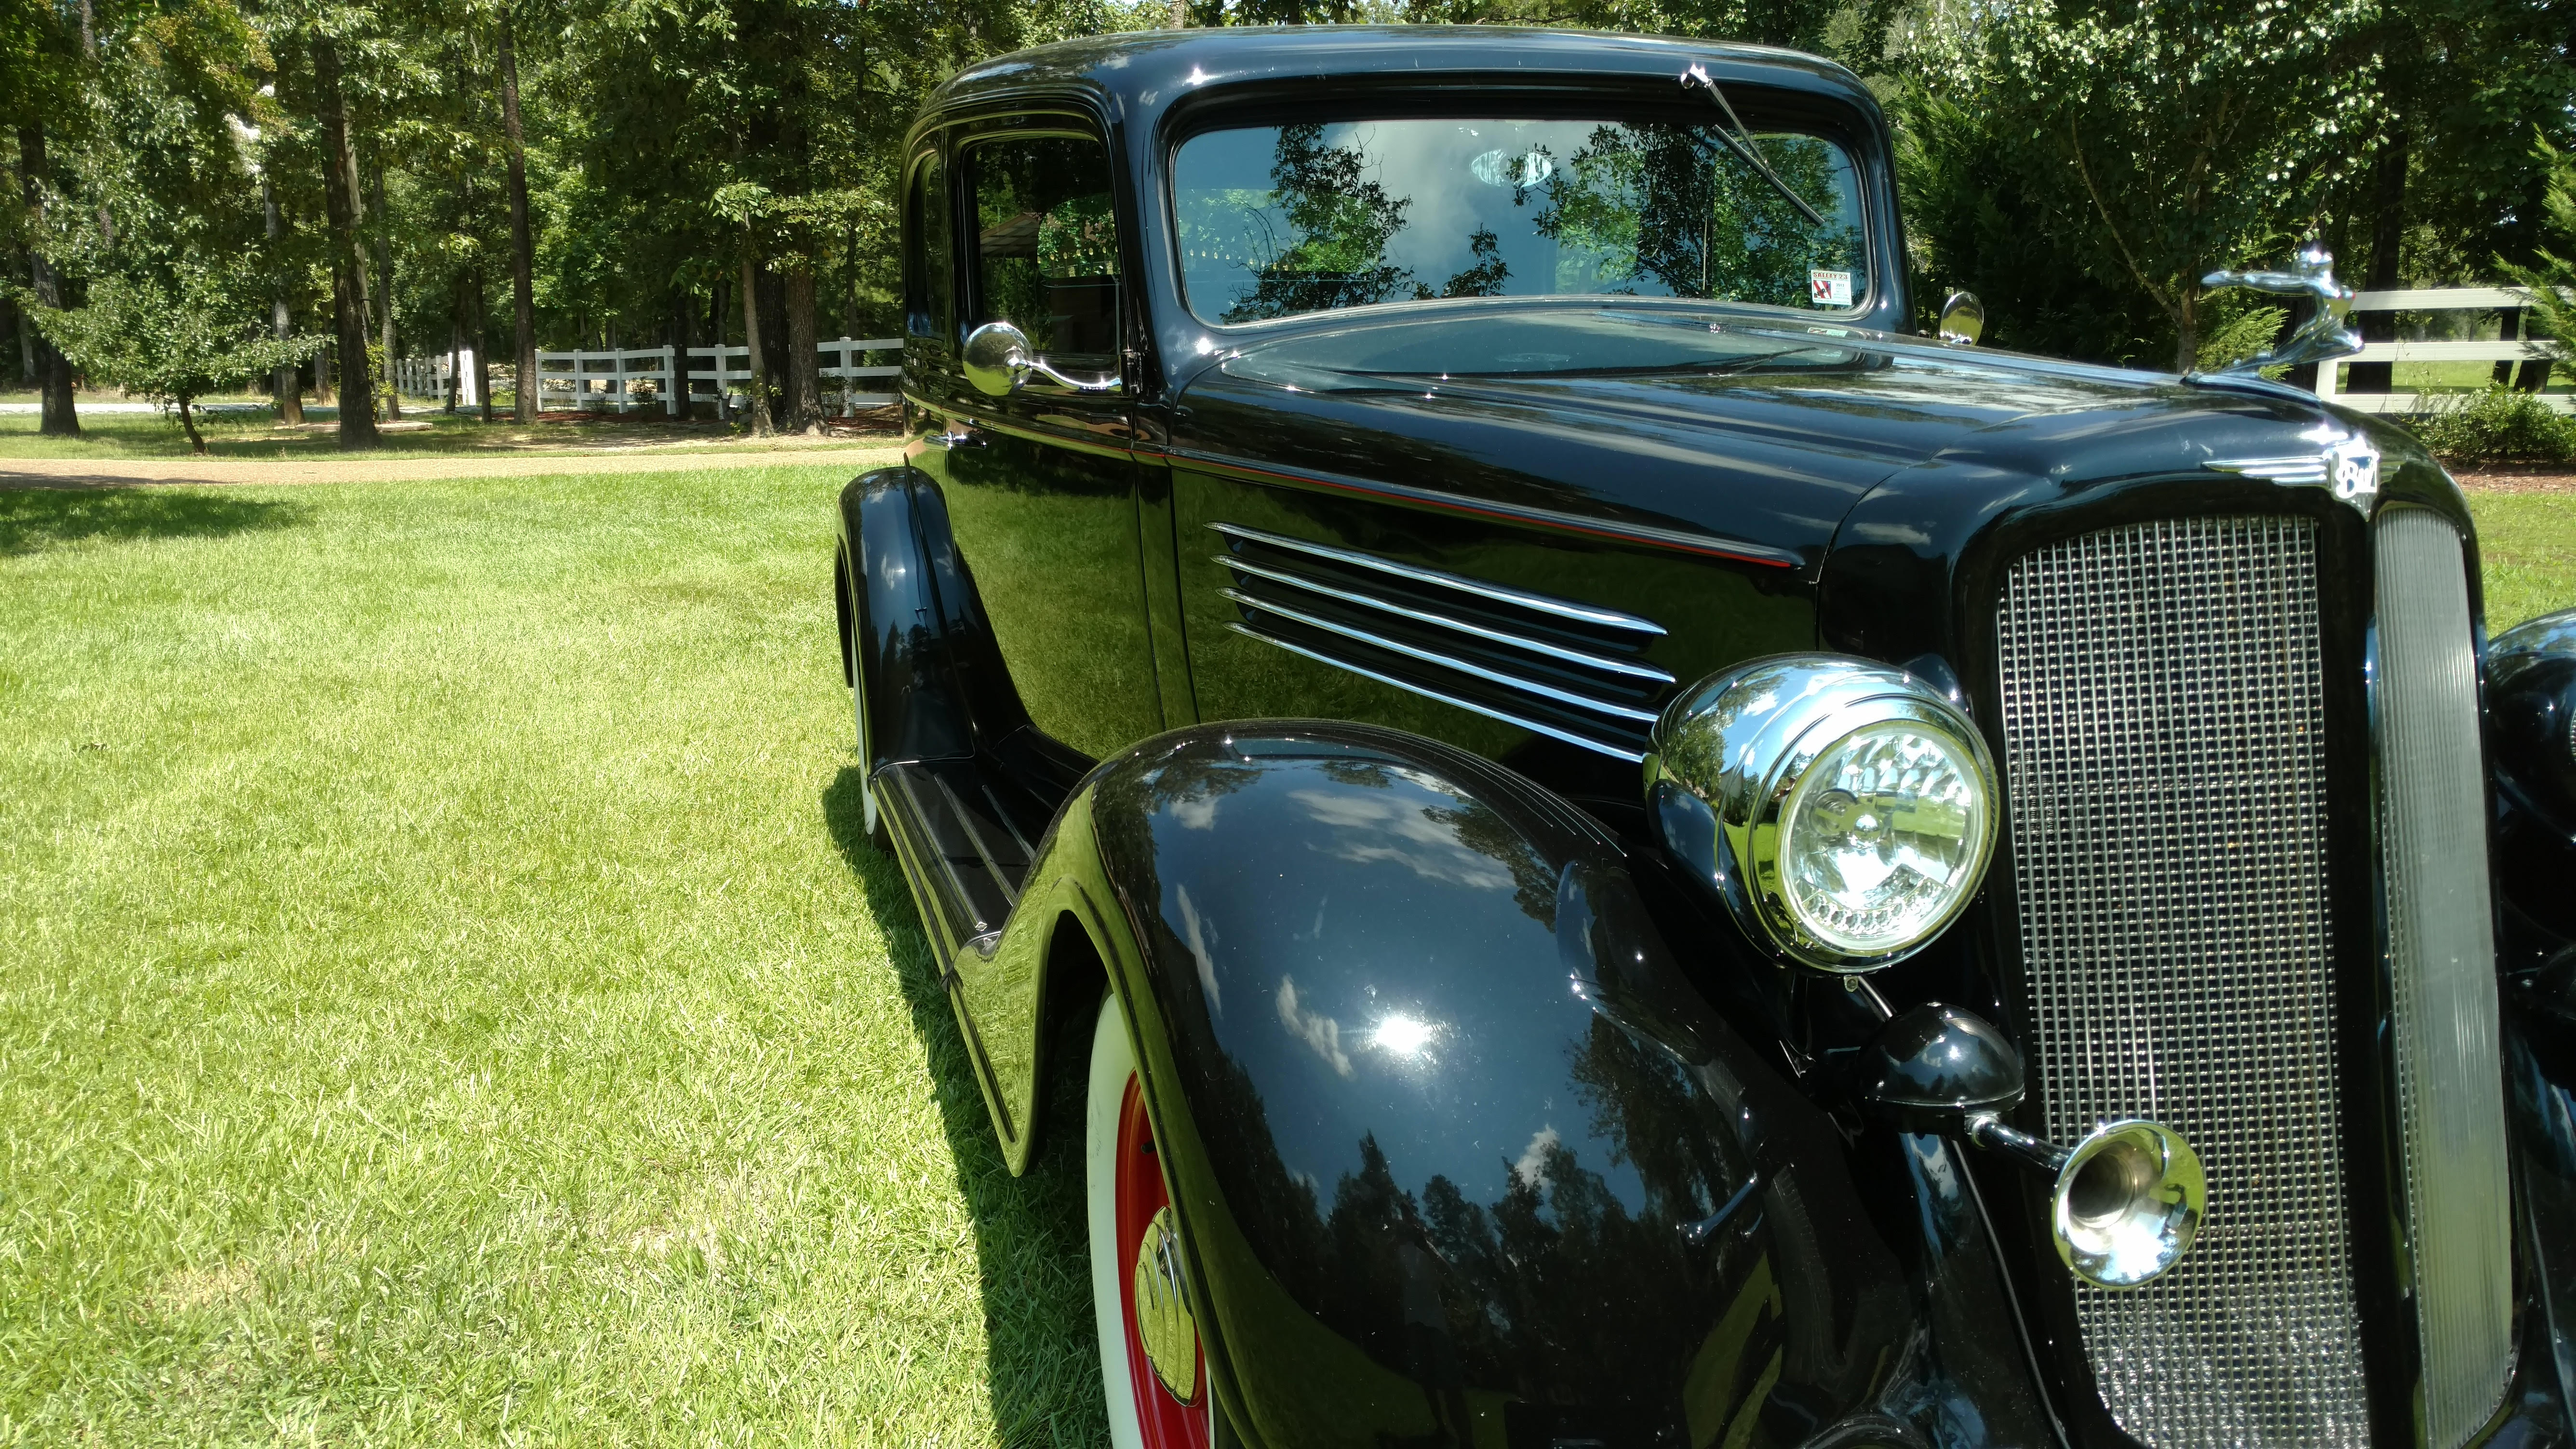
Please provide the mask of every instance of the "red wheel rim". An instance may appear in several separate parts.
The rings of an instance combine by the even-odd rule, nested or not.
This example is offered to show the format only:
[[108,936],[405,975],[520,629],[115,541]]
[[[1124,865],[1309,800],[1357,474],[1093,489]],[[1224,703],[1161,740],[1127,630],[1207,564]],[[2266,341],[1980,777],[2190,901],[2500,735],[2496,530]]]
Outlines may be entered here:
[[1129,1076],[1119,1116],[1115,1169],[1117,1268],[1130,1384],[1144,1449],[1208,1449],[1211,1434],[1203,1348],[1193,1341],[1197,1390],[1192,1402],[1184,1403],[1163,1383],[1147,1354],[1139,1328],[1134,1272],[1138,1251],[1156,1214],[1170,1203],[1137,1077]]

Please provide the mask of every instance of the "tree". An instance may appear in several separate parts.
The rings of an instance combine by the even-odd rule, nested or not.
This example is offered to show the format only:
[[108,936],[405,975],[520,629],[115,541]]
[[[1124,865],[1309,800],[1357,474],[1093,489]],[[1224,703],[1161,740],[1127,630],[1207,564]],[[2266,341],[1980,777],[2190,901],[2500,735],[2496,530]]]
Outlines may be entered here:
[[537,421],[541,409],[536,354],[533,283],[533,250],[529,220],[524,129],[522,123],[513,21],[508,0],[497,5],[498,70],[506,150],[514,328],[514,417],[523,424]]
[[2560,149],[2543,138],[2536,141],[2533,152],[2545,178],[2544,211],[2563,244],[2570,244],[2570,256],[2560,256],[2543,246],[2535,248],[2532,262],[2520,263],[2498,258],[2508,276],[2532,295],[2534,310],[2548,335],[2558,339],[2576,339],[2576,152]]
[[335,335],[340,373],[337,437],[342,449],[370,448],[381,443],[370,403],[374,391],[368,344],[369,319],[368,270],[359,231],[363,212],[337,38],[317,32],[308,40],[322,135],[323,190],[330,235]]
[[[41,0],[0,0],[0,118],[16,136],[19,210],[10,228],[23,248],[29,265],[28,294],[32,307],[61,307],[67,300],[57,254],[63,247],[63,214],[49,150],[49,130],[81,117],[86,112],[85,58],[59,13]],[[41,401],[40,433],[50,436],[78,435],[70,362],[40,332],[34,350]]]
[[264,289],[248,269],[190,261],[181,265],[174,283],[143,275],[93,278],[85,306],[70,309],[39,306],[31,309],[38,326],[64,353],[91,375],[174,409],[196,455],[208,452],[192,411],[197,398],[247,384],[280,367],[293,365],[318,350],[322,339],[312,336],[277,338],[267,334]]
[[2104,0],[2053,4],[1932,7],[1904,40],[1913,88],[1911,189],[1932,194],[1914,220],[1937,273],[2009,297],[2018,294],[2061,315],[2032,317],[2001,308],[1998,336],[2039,349],[2125,357],[2162,343],[2177,371],[2198,364],[2206,336],[2240,316],[2246,304],[2233,296],[2212,302],[2198,278],[2216,268],[2277,260],[2321,223],[2331,198],[2372,160],[2380,67],[2372,43],[2378,8],[2372,0]]

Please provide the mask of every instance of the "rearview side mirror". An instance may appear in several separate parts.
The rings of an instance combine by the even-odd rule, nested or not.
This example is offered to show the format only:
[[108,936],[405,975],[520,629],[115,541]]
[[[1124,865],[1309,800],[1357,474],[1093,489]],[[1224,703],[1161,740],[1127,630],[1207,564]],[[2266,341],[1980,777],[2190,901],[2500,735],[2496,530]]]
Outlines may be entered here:
[[1003,397],[1022,389],[1033,374],[1079,393],[1109,393],[1121,390],[1122,380],[1115,373],[1099,378],[1081,378],[1059,372],[1035,351],[1025,333],[1009,321],[991,321],[974,328],[965,339],[960,365],[968,383],[988,396]]
[[1953,292],[1944,302],[1935,328],[1939,340],[1952,346],[1973,346],[1980,340],[1985,319],[1985,310],[1975,294],[1963,290]]

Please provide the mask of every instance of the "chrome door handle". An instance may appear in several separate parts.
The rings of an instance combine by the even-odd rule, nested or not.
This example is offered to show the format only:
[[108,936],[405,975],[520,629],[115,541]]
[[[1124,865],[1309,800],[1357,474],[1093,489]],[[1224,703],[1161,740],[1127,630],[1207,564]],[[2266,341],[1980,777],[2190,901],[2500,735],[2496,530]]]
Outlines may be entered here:
[[952,424],[948,430],[930,435],[928,441],[952,450],[960,446],[984,446],[983,436],[971,428]]

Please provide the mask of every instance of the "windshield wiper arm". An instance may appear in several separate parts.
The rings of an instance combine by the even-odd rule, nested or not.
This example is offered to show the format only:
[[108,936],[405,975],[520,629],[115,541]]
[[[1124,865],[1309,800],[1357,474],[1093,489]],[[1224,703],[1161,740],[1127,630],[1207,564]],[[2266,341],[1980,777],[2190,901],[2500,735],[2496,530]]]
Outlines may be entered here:
[[1750,166],[1782,197],[1788,201],[1813,225],[1821,228],[1827,225],[1823,216],[1784,182],[1762,158],[1752,144],[1750,135],[1721,89],[1708,74],[1701,63],[1692,63],[1679,78],[1685,91],[1695,84],[1705,88],[1715,100],[1735,129],[1732,134],[1722,129],[1717,133],[1733,152]]

